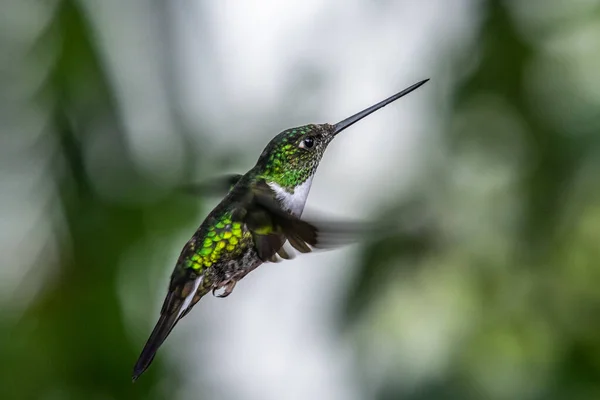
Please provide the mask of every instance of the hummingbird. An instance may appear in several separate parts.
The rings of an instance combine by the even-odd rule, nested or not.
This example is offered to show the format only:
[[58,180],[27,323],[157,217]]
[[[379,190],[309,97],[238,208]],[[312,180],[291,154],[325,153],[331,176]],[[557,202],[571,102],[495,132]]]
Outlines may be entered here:
[[149,367],[159,348],[179,321],[186,316],[198,301],[209,292],[218,297],[226,297],[232,292],[237,283],[249,273],[265,262],[276,262],[293,258],[296,252],[307,253],[319,248],[334,247],[345,241],[345,231],[343,226],[312,223],[301,218],[316,170],[327,147],[338,134],[362,119],[420,87],[429,80],[425,79],[362,111],[335,124],[312,124],[284,130],[271,140],[260,155],[254,167],[244,174],[237,174],[219,178],[211,182],[188,187],[193,191],[222,193],[225,197],[209,214],[183,248],[178,258],[168,286],[168,291],[160,312],[160,316],[135,365],[132,378],[134,382]]

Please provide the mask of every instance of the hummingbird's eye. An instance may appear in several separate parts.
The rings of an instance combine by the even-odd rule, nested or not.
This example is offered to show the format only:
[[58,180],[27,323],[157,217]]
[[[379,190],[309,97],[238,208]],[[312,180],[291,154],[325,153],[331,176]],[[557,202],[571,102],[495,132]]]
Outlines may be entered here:
[[314,140],[311,136],[304,138],[301,142],[299,147],[305,149],[309,149],[313,147],[314,145]]

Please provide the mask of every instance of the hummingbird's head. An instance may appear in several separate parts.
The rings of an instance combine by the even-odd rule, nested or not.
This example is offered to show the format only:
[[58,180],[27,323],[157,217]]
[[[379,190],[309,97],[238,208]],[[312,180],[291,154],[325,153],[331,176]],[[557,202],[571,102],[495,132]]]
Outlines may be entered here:
[[342,131],[379,109],[387,105],[418,88],[428,81],[428,78],[415,84],[392,96],[334,125],[328,124],[312,124],[286,130],[277,135],[266,147],[259,158],[256,166],[262,176],[284,188],[292,190],[297,186],[305,182],[313,176],[329,143]]
[[285,130],[272,139],[262,152],[257,163],[262,169],[262,175],[285,188],[292,188],[303,183],[313,176],[328,145],[334,137],[334,126],[327,124],[312,124]]

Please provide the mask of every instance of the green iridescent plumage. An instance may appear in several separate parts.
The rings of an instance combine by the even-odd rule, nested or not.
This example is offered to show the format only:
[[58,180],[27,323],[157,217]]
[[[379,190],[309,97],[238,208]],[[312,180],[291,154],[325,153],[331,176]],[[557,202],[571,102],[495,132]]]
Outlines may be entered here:
[[395,95],[334,125],[326,124],[312,124],[283,131],[267,145],[253,168],[244,175],[231,175],[222,180],[192,187],[188,187],[188,191],[205,193],[226,191],[226,196],[210,213],[181,251],[170,280],[168,292],[161,309],[160,316],[134,367],[133,380],[137,379],[150,365],[158,349],[181,318],[185,316],[203,296],[212,291],[224,289],[222,297],[229,295],[240,280],[264,262],[292,258],[283,246],[286,242],[297,251],[302,253],[309,252],[312,248],[338,245],[348,241],[348,229],[324,225],[318,227],[300,219],[313,176],[328,145],[336,135],[364,117],[422,85],[423,81]]
[[241,222],[233,222],[231,218],[231,211],[221,216],[219,221],[214,224],[209,226],[203,234],[201,233],[190,242],[185,257],[185,265],[190,268],[200,271],[213,265],[224,257],[236,257],[251,244],[251,235],[248,231],[243,232]]
[[[293,193],[293,189],[304,182],[314,174],[327,146],[334,137],[331,133],[333,126],[326,124],[319,125],[311,124],[286,130],[275,137],[267,146],[261,155],[257,163],[258,172],[259,176],[274,182]],[[302,147],[303,140],[308,137],[312,138],[315,144],[313,148],[307,149]]]

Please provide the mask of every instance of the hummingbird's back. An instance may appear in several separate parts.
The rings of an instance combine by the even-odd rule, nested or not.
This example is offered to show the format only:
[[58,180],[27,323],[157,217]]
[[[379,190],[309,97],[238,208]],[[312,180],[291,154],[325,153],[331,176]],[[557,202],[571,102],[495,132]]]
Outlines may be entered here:
[[225,199],[214,208],[189,241],[181,252],[178,263],[185,268],[194,270],[203,275],[205,284],[209,282],[216,287],[222,282],[232,277],[235,273],[248,267],[252,267],[259,259],[255,252],[251,233],[244,223],[238,220],[233,216],[240,213],[240,208],[244,208],[243,195],[247,190],[245,178],[228,193]]

